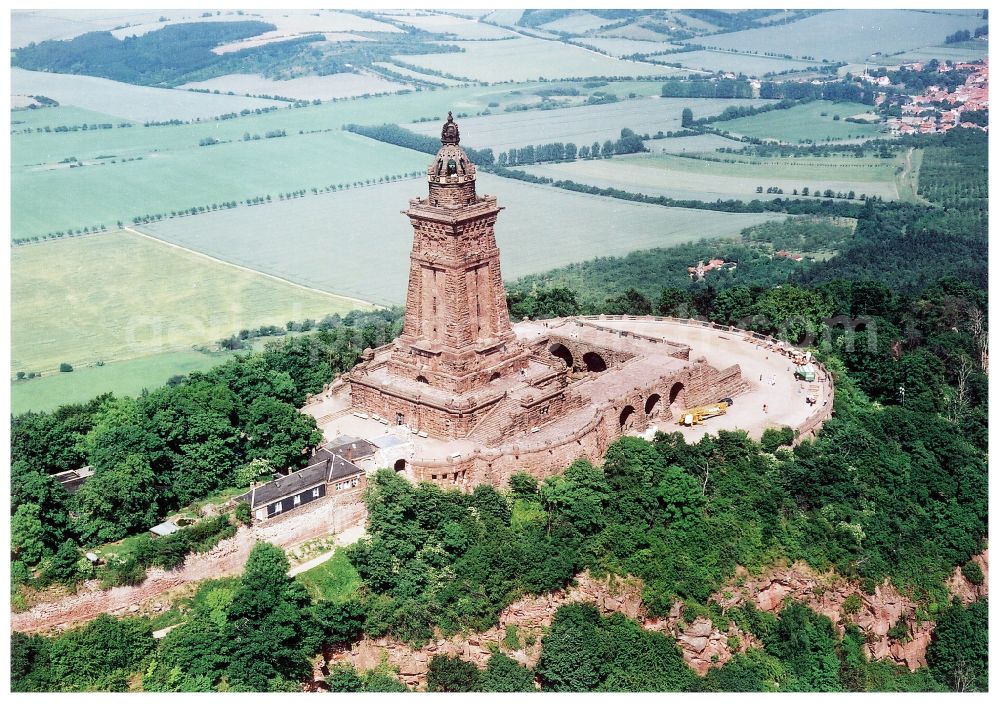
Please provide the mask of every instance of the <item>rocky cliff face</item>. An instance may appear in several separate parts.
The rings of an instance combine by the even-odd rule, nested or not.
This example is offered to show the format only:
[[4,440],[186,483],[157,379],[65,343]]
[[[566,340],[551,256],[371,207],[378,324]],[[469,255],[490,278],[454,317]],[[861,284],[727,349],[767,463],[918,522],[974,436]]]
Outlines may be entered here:
[[[642,605],[642,582],[634,578],[595,578],[584,572],[569,589],[517,601],[499,614],[498,625],[484,632],[465,636],[439,637],[418,650],[392,638],[364,638],[345,648],[327,650],[315,670],[317,685],[332,664],[347,662],[363,672],[385,663],[399,672],[399,679],[411,688],[424,689],[430,660],[435,655],[458,656],[484,669],[493,652],[501,652],[530,668],[536,665],[541,653],[541,639],[559,607],[567,603],[581,602],[594,604],[604,615],[617,612],[636,620],[647,629],[675,638],[686,663],[701,676],[711,668],[722,666],[738,652],[763,645],[753,635],[740,630],[732,621],[724,631],[704,617],[685,620],[683,603],[677,602],[666,617],[651,617]],[[869,595],[862,592],[858,584],[829,573],[818,573],[801,563],[772,570],[759,576],[738,575],[732,584],[709,598],[720,605],[724,612],[749,600],[758,609],[773,613],[780,610],[787,599],[795,600],[830,618],[841,634],[847,624],[854,623],[866,634],[866,654],[869,658],[888,659],[914,670],[926,664],[926,653],[935,623],[916,620],[917,605],[886,581]],[[948,588],[965,603],[988,595],[988,579],[978,586],[968,582],[957,567]],[[902,620],[907,632],[903,638],[889,637],[889,631]],[[973,559],[987,577],[987,550]],[[506,641],[509,628],[516,634],[519,647],[513,650]]]

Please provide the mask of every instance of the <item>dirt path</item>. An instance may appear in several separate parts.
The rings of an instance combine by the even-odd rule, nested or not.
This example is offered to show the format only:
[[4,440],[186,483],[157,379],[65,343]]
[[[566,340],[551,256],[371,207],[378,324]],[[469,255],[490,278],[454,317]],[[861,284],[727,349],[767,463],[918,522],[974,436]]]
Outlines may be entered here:
[[929,202],[918,194],[919,180],[919,165],[914,166],[914,160],[915,147],[910,147],[906,153],[904,169],[896,183],[897,190],[897,194],[900,200],[928,204]]

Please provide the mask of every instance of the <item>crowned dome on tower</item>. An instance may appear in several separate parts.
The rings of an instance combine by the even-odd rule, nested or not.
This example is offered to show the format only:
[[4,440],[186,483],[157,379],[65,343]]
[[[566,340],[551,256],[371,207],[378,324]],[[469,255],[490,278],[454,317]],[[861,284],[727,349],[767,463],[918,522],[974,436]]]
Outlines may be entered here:
[[466,153],[459,145],[460,137],[457,123],[455,123],[451,112],[449,111],[447,120],[442,128],[441,139],[442,145],[428,169],[428,180],[433,183],[442,184],[459,184],[475,179],[476,169]]

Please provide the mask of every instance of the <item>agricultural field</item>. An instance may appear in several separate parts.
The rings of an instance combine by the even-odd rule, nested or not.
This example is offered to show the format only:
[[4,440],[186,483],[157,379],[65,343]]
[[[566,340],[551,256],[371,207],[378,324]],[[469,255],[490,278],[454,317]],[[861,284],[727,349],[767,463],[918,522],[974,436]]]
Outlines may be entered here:
[[[515,112],[463,119],[460,123],[463,142],[478,148],[491,147],[496,152],[519,146],[557,142],[573,142],[578,145],[618,138],[622,128],[627,127],[640,134],[672,131],[681,129],[681,116],[684,108],[691,108],[695,118],[719,115],[729,106],[760,106],[772,101],[761,99],[718,99],[649,97],[643,99],[627,100],[606,104],[583,106],[537,112]],[[437,134],[441,127],[435,123],[419,123],[405,126],[416,132],[429,135]],[[616,84],[610,84],[605,89],[616,93]]]
[[920,47],[890,58],[895,63],[912,62],[916,61],[925,62],[935,58],[939,61],[965,62],[982,60],[988,58],[989,46],[987,41],[976,40],[949,45]]
[[[258,207],[215,212],[197,217],[155,223],[137,228],[155,237],[245,267],[269,273],[312,287],[382,304],[400,304],[404,299],[412,237],[411,225],[400,212],[410,198],[427,193],[423,181],[406,181],[302,198]],[[749,225],[784,216],[777,214],[734,214],[703,210],[673,209],[594,196],[480,174],[478,192],[495,194],[506,209],[500,216],[496,231],[506,277],[511,278],[603,255],[619,255],[639,248],[671,245],[705,237],[732,237]]]
[[712,153],[721,148],[743,146],[733,140],[718,135],[707,133],[709,134],[694,134],[690,136],[645,140],[644,145],[651,153],[684,154]]
[[613,37],[588,37],[577,40],[602,52],[618,58],[637,54],[644,55],[662,52],[681,47],[679,45],[661,41],[652,41]]
[[362,306],[359,302],[304,288],[251,271],[247,271],[128,232],[119,232],[16,247],[11,251],[12,371],[53,372],[64,361],[76,367],[184,350],[228,336],[247,326],[282,325],[289,320],[318,319],[330,313],[343,313]]
[[[708,155],[711,159],[728,159],[724,162],[670,155],[639,155],[520,167],[530,173],[555,179],[566,179],[597,186],[614,188],[651,195],[664,195],[672,198],[709,201],[734,199],[745,200],[775,198],[765,192],[768,187],[782,188],[782,197],[795,197],[792,193],[806,187],[812,192],[831,191],[879,196],[886,200],[898,200],[901,196],[898,180],[904,169],[904,156],[893,159],[843,157],[811,158],[763,158],[718,154]],[[913,199],[913,193],[908,190],[903,195]],[[757,193],[757,186],[764,187],[764,194]]]
[[258,74],[229,74],[202,81],[192,82],[178,86],[178,90],[209,90],[224,93],[231,92],[237,95],[274,95],[302,100],[320,99],[325,101],[331,99],[393,92],[410,88],[407,84],[397,83],[372,74],[339,73],[321,76],[305,76],[284,80],[274,80]]
[[433,84],[439,86],[454,86],[466,84],[467,82],[442,77],[421,72],[389,62],[374,62],[371,67],[387,69],[396,73],[419,81]]
[[[490,109],[501,109],[508,104],[525,102],[526,96],[538,99],[532,92],[550,84],[528,83],[515,86],[466,86],[444,89],[429,89],[402,94],[349,99],[297,108],[279,102],[280,110],[231,119],[158,127],[18,135],[11,140],[12,162],[15,166],[42,164],[72,155],[85,160],[108,154],[134,157],[153,152],[197,146],[201,139],[210,136],[222,141],[242,139],[244,133],[261,134],[274,130],[285,130],[287,134],[339,128],[346,123],[376,124],[409,122],[422,119],[442,121],[450,108],[457,114],[473,114]],[[67,124],[60,107],[18,112],[16,118],[35,128]],[[221,97],[183,91],[170,91],[171,96]],[[595,90],[621,85],[635,91],[639,82],[613,83]],[[659,82],[651,82],[646,89],[659,91]],[[114,122],[119,118],[108,116],[101,121]],[[69,123],[76,124],[80,119],[68,118]],[[490,108],[490,103],[497,103],[500,107]],[[572,84],[587,92],[580,84]],[[28,89],[25,93],[40,92]]]
[[581,34],[597,30],[605,26],[616,23],[616,20],[607,19],[584,11],[580,11],[541,25],[541,29],[558,32],[565,32],[573,34]]
[[[113,226],[119,219],[129,224],[133,217],[268,195],[277,200],[280,193],[406,174],[426,169],[426,157],[414,151],[372,140],[341,130],[218,144],[201,147],[196,139],[173,148],[146,150],[141,160],[124,161],[136,152],[107,149],[102,160],[77,151],[52,154],[44,164],[11,170],[12,236],[19,239],[71,228],[100,225]],[[57,161],[74,156],[86,165],[75,169]],[[211,125],[202,126],[202,136],[213,135]],[[104,131],[143,132],[140,128]]]
[[[815,66],[820,62],[812,61],[801,61],[723,51],[700,51],[686,52],[659,57],[658,60],[681,64],[684,68],[705,70],[713,72],[721,71],[725,72],[742,73],[748,76],[760,77],[766,74],[788,71],[805,71]],[[706,43],[712,41],[714,37],[705,39]]]
[[855,103],[837,103],[829,101],[813,101],[784,110],[776,110],[748,117],[713,123],[713,127],[733,135],[753,137],[766,140],[775,140],[787,143],[841,141],[873,138],[884,133],[884,125],[846,122],[844,118],[867,113],[872,107]]
[[187,350],[158,354],[120,361],[107,362],[101,366],[75,366],[72,373],[50,372],[35,379],[16,381],[11,384],[11,410],[14,415],[29,411],[49,411],[63,404],[85,402],[103,393],[110,392],[118,396],[136,396],[144,389],[152,389],[163,385],[174,375],[206,370],[221,363],[236,353],[228,352],[206,352]]
[[596,76],[658,76],[677,75],[685,72],[674,68],[613,58],[584,48],[563,43],[525,37],[507,41],[491,42],[450,42],[462,48],[464,52],[460,57],[453,54],[432,54],[396,57],[407,63],[485,82],[510,81],[532,81],[543,77],[547,79],[582,78]]
[[133,85],[90,76],[50,73],[11,68],[11,93],[17,94],[43,95],[64,104],[111,115],[117,118],[142,122],[156,120],[164,121],[174,119],[186,120],[205,119],[240,110],[276,106],[285,107],[285,102],[239,96],[219,95]]
[[638,41],[649,42],[666,43],[669,39],[663,34],[642,26],[642,22],[637,22],[614,29],[604,30],[594,37],[621,38]]
[[[290,39],[301,36],[307,36],[314,33],[293,34],[285,33],[276,30],[267,32],[251,37],[216,46],[211,49],[213,53],[220,55]],[[324,41],[316,44],[346,42],[375,42],[372,38],[357,34],[345,32],[321,32]]]
[[110,123],[118,125],[124,122],[133,125],[132,121],[104,113],[66,105],[32,109],[11,110],[11,126],[12,134],[20,133],[27,129],[42,129],[46,126],[53,127],[59,125],[105,124]]
[[983,20],[974,15],[910,10],[867,10],[852,9],[824,12],[788,24],[696,38],[688,42],[715,48],[762,54],[768,52],[800,58],[806,56],[833,61],[863,62],[875,53],[892,54],[943,42],[948,35],[960,30],[972,31],[983,24]]
[[167,24],[174,24],[179,22],[206,21],[257,20],[274,24],[278,32],[290,34],[354,31],[379,32],[401,32],[402,30],[390,24],[373,20],[348,13],[329,10],[285,10],[270,10],[228,11],[209,17],[202,17],[200,12],[193,15],[188,11],[183,13],[184,17],[171,18],[168,22],[151,21],[126,27],[112,32],[117,38],[141,35],[161,28]]
[[152,23],[162,16],[178,20],[186,18],[191,22],[202,13],[189,10],[180,10],[64,9],[47,8],[43,10],[12,10],[10,15],[11,25],[11,48],[19,48],[33,42],[38,43],[47,40],[58,40],[71,39],[87,32],[100,31],[108,31],[122,25]]
[[518,36],[515,32],[471,19],[461,18],[450,15],[410,11],[395,13],[378,13],[382,16],[390,17],[397,22],[409,25],[430,32],[455,35],[457,38],[469,40],[498,39]]

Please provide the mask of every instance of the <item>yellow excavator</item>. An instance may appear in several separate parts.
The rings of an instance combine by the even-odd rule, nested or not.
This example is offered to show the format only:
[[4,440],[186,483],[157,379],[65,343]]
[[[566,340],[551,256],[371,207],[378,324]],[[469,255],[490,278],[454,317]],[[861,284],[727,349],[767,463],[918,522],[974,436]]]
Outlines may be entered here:
[[717,403],[688,409],[681,412],[678,418],[678,424],[687,426],[702,425],[706,419],[727,414],[728,409],[732,402],[731,399],[724,399]]

